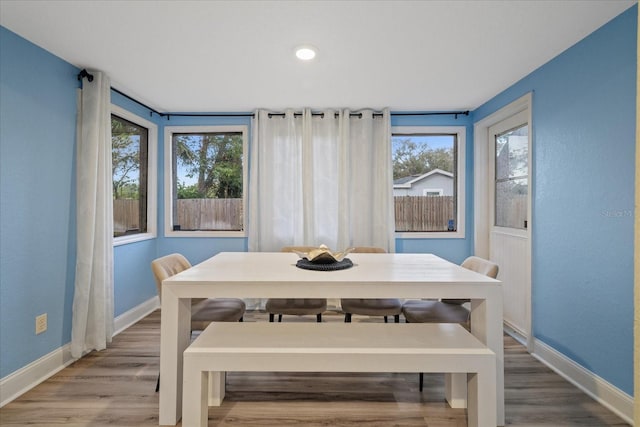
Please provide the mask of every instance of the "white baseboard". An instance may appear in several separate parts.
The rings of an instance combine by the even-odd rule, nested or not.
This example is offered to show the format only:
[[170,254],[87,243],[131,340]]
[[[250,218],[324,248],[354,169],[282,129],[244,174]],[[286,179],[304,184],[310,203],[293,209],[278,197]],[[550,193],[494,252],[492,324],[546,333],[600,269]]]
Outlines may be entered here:
[[[0,407],[4,406],[74,362],[70,350],[70,343],[67,344],[34,361],[20,369],[8,375],[0,380]],[[121,332],[155,310],[160,306],[158,297],[156,296],[126,312],[114,319],[114,336]]]
[[632,397],[566,356],[541,341],[536,339],[534,342],[534,351],[532,355],[561,376],[601,404],[609,409],[628,423],[633,426],[633,406],[634,402]]
[[122,314],[114,319],[114,336],[125,330],[160,307],[160,301],[158,296],[156,296]]
[[519,343],[526,347],[527,343],[527,341],[526,336],[515,328],[505,322],[503,324],[503,328],[504,332],[511,336],[514,339]]
[[0,380],[0,408],[28,391],[72,363],[75,360],[71,357],[70,344],[67,344],[16,371]]

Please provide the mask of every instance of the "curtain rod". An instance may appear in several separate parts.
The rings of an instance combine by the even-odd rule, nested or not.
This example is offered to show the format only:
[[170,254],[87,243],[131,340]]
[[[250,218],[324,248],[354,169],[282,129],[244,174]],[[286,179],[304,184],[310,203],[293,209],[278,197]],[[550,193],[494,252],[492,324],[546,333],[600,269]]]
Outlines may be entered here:
[[[154,113],[161,117],[165,117],[169,120],[171,116],[178,117],[254,117],[255,113],[162,113],[137,100],[115,88],[111,86],[111,90],[134,102],[150,111],[150,117]],[[432,112],[402,112],[390,113],[391,116],[418,116],[441,115],[453,115],[456,120],[459,115],[468,116],[470,112],[468,110],[464,111]],[[79,81],[86,77],[89,82],[93,81],[94,76],[84,69],[76,76]],[[286,113],[269,113],[269,118],[274,117],[284,117]],[[312,112],[312,116],[324,116],[324,112]],[[382,112],[374,112],[373,117],[382,116]],[[351,113],[350,116],[355,116],[362,117],[362,113]],[[295,112],[293,117],[298,117],[303,114]]]
[[[468,110],[464,111],[459,111],[437,112],[402,112],[390,113],[391,116],[417,116],[440,115],[454,115],[457,120],[457,115],[463,115],[468,116],[470,112]],[[269,113],[268,116],[269,118],[276,117],[284,117],[286,113]],[[323,112],[312,112],[311,115],[314,116],[320,116],[324,117],[325,113]],[[362,117],[362,113],[350,113],[350,116],[355,117]],[[372,115],[375,117],[379,117],[383,116],[383,113],[379,112],[374,112]],[[298,117],[302,116],[302,113],[295,112],[293,117]],[[335,113],[335,117],[338,117],[339,113]]]

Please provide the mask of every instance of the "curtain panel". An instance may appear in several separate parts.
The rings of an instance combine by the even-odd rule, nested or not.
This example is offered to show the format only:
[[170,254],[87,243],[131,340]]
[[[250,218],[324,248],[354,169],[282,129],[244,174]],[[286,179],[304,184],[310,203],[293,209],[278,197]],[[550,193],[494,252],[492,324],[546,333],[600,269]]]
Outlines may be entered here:
[[256,112],[253,127],[253,138],[250,151],[249,204],[248,242],[250,251],[279,251],[283,246],[324,244],[337,251],[350,246],[379,246],[392,253],[395,249],[393,208],[390,115],[388,109],[377,115],[371,110],[324,110],[321,115],[305,108],[301,114],[295,114],[293,110],[285,110],[284,115],[262,110]]
[[113,280],[113,221],[111,120],[110,109],[110,79],[101,72],[92,71],[93,81],[84,80],[78,103],[77,134],[77,250],[73,307],[71,353],[74,358],[79,358],[87,351],[104,349],[111,342],[114,326]]

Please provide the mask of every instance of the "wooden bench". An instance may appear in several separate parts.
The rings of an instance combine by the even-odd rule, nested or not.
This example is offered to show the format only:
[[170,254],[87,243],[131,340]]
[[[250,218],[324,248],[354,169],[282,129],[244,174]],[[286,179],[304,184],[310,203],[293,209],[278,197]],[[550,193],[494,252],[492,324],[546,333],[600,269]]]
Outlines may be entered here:
[[208,406],[219,406],[224,398],[224,379],[226,371],[260,372],[269,371],[292,372],[382,372],[413,373],[426,372],[467,373],[468,426],[477,427],[496,426],[496,355],[461,326],[456,324],[393,324],[371,323],[247,323],[213,323],[184,351],[183,368],[183,427],[207,426]]

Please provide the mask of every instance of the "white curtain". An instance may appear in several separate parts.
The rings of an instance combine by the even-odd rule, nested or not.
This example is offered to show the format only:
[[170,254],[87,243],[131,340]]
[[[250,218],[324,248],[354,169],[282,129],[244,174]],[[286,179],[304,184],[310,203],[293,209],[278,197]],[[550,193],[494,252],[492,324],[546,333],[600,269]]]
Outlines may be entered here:
[[73,309],[71,352],[73,357],[77,358],[87,351],[104,349],[111,341],[114,325],[113,284],[113,213],[112,190],[110,100],[110,79],[101,72],[92,72],[94,78],[91,83],[85,78],[78,102],[77,155],[76,165],[77,175],[77,252]]
[[325,110],[322,115],[312,114],[308,108],[296,116],[293,110],[286,110],[284,116],[260,110],[255,115],[250,159],[249,232],[249,251],[279,251],[281,247],[292,245],[326,245],[336,251],[352,246],[379,246],[390,252],[394,251],[394,223],[393,208],[390,117],[388,109],[377,115],[371,110]]

